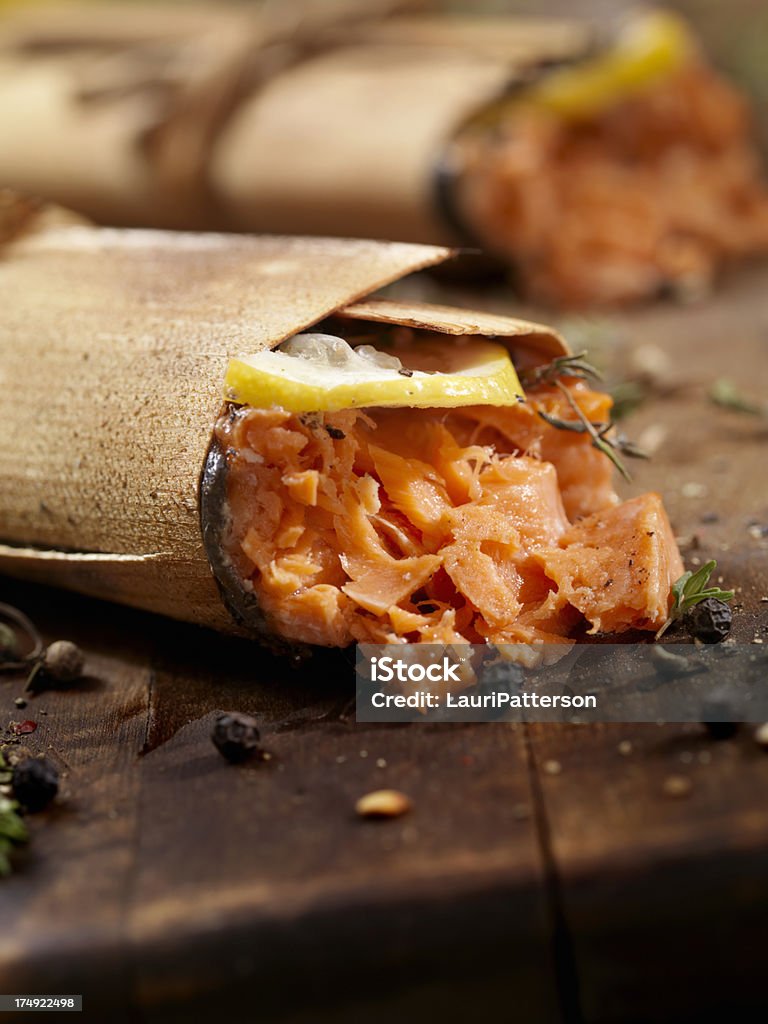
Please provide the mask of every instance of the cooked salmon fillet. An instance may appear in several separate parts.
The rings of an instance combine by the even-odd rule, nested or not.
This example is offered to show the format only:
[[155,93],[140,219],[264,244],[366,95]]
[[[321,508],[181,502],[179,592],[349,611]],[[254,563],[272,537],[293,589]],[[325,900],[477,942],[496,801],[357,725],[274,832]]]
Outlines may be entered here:
[[[494,643],[564,642],[580,628],[596,631],[656,630],[667,616],[671,584],[684,569],[659,495],[648,494],[620,504],[611,482],[612,466],[585,435],[553,428],[538,415],[539,410],[572,419],[567,399],[557,388],[544,385],[528,393],[528,401],[511,407],[469,407],[458,409],[360,409],[294,415],[281,408],[230,407],[217,426],[218,441],[228,453],[229,534],[225,548],[235,568],[255,596],[271,630],[281,638],[328,646],[345,646],[353,642]],[[572,379],[567,386],[580,409],[594,421],[607,421],[611,399]]]
[[701,59],[694,59],[641,93],[623,99],[590,119],[567,119],[531,105],[510,103],[493,132],[484,124],[467,131],[456,143],[458,215],[487,246],[513,262],[520,287],[527,295],[546,302],[574,307],[629,302],[670,290],[697,291],[709,284],[720,268],[733,261],[768,252],[768,197],[745,98]]

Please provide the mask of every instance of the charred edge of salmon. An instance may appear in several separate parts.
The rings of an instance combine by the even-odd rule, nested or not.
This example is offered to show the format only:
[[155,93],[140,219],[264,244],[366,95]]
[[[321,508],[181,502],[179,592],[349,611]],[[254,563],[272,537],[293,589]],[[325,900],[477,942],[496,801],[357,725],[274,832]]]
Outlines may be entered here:
[[[307,657],[311,652],[311,647],[292,641],[287,641],[273,632],[255,594],[244,587],[244,582],[225,549],[225,541],[231,526],[227,489],[229,464],[227,452],[214,435],[207,452],[201,475],[199,510],[202,539],[211,570],[224,604],[234,621],[276,653],[283,654],[290,652],[293,657]],[[231,406],[225,406],[221,412],[225,413]]]
[[[496,108],[503,109],[510,99],[523,94],[549,72],[564,67],[569,67],[591,58],[601,51],[609,48],[610,43],[607,39],[601,43],[595,37],[574,55],[544,58],[521,70],[511,78],[503,92],[479,111],[466,118],[457,126],[447,143],[452,144],[478,116],[492,116]],[[433,205],[441,218],[456,235],[462,245],[473,247],[480,245],[483,249],[482,241],[462,211],[457,194],[457,186],[460,175],[459,170],[443,152],[435,164],[431,187]],[[504,266],[506,262],[502,257],[482,253],[494,265]]]

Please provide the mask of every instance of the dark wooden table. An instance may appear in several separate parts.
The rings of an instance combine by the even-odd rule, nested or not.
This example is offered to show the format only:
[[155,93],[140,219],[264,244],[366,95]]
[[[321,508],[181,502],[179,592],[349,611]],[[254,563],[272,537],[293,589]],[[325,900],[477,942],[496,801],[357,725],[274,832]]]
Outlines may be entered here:
[[[477,1020],[622,1022],[740,1020],[764,1002],[763,971],[768,939],[768,759],[747,730],[716,743],[698,725],[527,726],[505,725],[359,726],[347,715],[352,686],[349,654],[324,653],[300,670],[246,643],[58,592],[1,581],[0,594],[38,620],[47,640],[71,637],[87,650],[89,677],[73,688],[39,695],[22,711],[13,706],[22,679],[0,680],[4,724],[27,717],[40,723],[27,744],[58,759],[65,773],[60,800],[31,821],[32,840],[12,876],[0,883],[0,991],[85,993],[88,1019],[118,1021],[272,1020],[305,1021]],[[717,557],[725,581],[738,589],[737,639],[768,638],[768,540],[756,527],[768,523],[768,420],[714,408],[705,395],[713,379],[726,376],[759,401],[768,396],[768,269],[734,277],[718,295],[691,309],[667,305],[629,315],[569,320],[570,333],[593,338],[604,361],[620,368],[638,363],[637,347],[654,344],[668,355],[667,385],[643,404],[626,425],[634,436],[660,445],[652,463],[640,465],[632,489],[659,488],[691,558]],[[242,709],[259,716],[272,761],[239,768],[225,765],[209,741],[210,726],[218,709]],[[352,811],[357,796],[381,786],[401,788],[415,801],[411,815],[383,823],[361,822]],[[664,780],[673,773],[690,779],[691,792],[678,800],[664,794]],[[499,308],[504,303],[491,294],[471,300]]]

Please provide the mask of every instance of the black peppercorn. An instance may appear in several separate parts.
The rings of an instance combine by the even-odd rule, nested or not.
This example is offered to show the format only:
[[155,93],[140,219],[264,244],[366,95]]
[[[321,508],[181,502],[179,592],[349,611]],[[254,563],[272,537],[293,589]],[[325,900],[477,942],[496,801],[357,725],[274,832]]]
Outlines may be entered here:
[[734,710],[730,702],[724,697],[714,694],[702,702],[702,723],[711,737],[717,740],[730,738],[738,731],[738,723],[732,721]]
[[716,598],[708,598],[692,606],[685,614],[684,618],[685,624],[692,635],[706,643],[716,643],[726,639],[730,632],[732,621],[732,610],[728,603]]
[[14,796],[25,809],[32,812],[40,811],[54,799],[58,791],[58,771],[51,761],[45,758],[28,758],[17,765],[13,770],[12,787]]
[[258,751],[260,736],[256,720],[250,716],[240,713],[232,712],[218,715],[211,734],[212,741],[224,758],[232,763],[241,763]]

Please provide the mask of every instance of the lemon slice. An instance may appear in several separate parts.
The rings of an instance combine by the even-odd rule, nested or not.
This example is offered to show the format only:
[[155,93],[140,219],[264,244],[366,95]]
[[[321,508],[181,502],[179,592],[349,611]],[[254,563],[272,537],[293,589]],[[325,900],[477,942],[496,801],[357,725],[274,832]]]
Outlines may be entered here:
[[525,101],[567,118],[588,117],[608,108],[624,97],[639,92],[683,64],[689,57],[694,46],[683,19],[667,11],[652,11],[629,21],[610,50],[578,65],[551,72],[527,92]]
[[367,406],[423,408],[428,407],[448,408],[469,405],[514,405],[524,395],[507,349],[501,345],[477,338],[418,342],[407,348],[383,352],[368,345],[353,349],[344,339],[322,334],[296,335],[278,349],[230,360],[225,380],[226,396],[231,401],[256,407],[280,406],[290,412],[327,412]]

